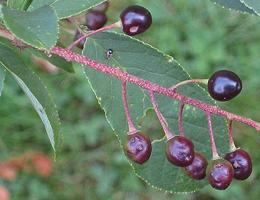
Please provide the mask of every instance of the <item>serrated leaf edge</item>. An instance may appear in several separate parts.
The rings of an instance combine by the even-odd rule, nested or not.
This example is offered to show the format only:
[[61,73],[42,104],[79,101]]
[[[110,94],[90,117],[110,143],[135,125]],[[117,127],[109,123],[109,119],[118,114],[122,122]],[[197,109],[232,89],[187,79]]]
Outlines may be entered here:
[[254,7],[248,5],[248,3],[247,3],[243,0],[238,0],[245,5],[247,7],[252,10],[256,13],[256,15],[260,16],[260,13],[257,11],[256,11]]
[[[55,44],[52,45],[49,49],[43,48],[38,47],[26,41],[18,36],[14,33],[12,31],[8,25],[5,20],[5,17],[3,13],[3,19],[5,27],[18,39],[24,43],[34,47],[35,48],[39,50],[48,52],[48,51],[54,47],[55,47],[56,44],[58,40],[60,31],[59,26],[59,19],[57,15],[56,10],[52,7],[47,5],[46,7],[47,7],[51,8],[54,12],[56,17],[57,27],[57,35]],[[26,13],[28,11],[19,11],[22,12]],[[11,9],[13,10],[14,10],[16,9]],[[36,10],[32,11],[33,12]],[[12,8],[8,8],[10,9]]]
[[[60,17],[57,15],[59,19],[64,19],[74,16],[78,15],[88,10],[93,8],[102,3],[106,1],[107,0],[103,0],[102,2],[95,4],[85,9],[71,15],[66,16],[62,17]],[[50,5],[55,11],[55,8],[53,4],[54,4],[60,0],[57,0],[50,4]]]
[[245,4],[245,3],[240,0],[239,1],[243,4],[249,9],[251,9],[254,13],[255,14],[244,11],[242,11],[237,9],[224,6],[220,4],[214,0],[211,0],[213,3],[214,4],[224,9],[228,9],[227,10],[235,12],[241,14],[248,14],[252,16],[257,15],[257,16],[259,15],[255,12],[256,11]]

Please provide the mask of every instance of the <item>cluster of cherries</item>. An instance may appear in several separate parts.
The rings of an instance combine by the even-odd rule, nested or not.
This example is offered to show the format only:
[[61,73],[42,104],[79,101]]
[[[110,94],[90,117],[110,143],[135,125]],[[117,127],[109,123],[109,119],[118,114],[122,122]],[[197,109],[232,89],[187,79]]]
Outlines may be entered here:
[[[240,180],[243,180],[249,177],[252,171],[252,162],[248,153],[240,148],[236,149],[232,148],[231,152],[225,155],[224,159],[220,158],[215,159],[209,164],[203,155],[195,151],[192,141],[183,136],[175,136],[167,140],[166,151],[166,155],[169,162],[178,167],[184,167],[184,170],[188,176],[196,180],[204,179],[207,175],[208,180],[212,187],[219,189],[226,189],[230,184],[233,178]],[[222,70],[214,73],[208,80],[208,91],[212,98],[221,101],[227,101],[233,98],[239,94],[242,88],[242,84],[240,78],[235,73],[226,70]],[[126,155],[135,162],[141,164],[145,163],[150,157],[152,150],[151,139],[142,133],[134,133],[136,134],[129,135],[127,145],[126,143],[125,149]]]
[[[184,136],[179,135],[168,138],[166,148],[166,156],[169,162],[178,167],[183,167],[187,175],[193,179],[198,180],[204,179],[207,175],[208,180],[212,187],[219,189],[226,189],[230,184],[233,178],[240,180],[243,180],[249,177],[252,171],[252,162],[249,154],[245,151],[231,145],[230,152],[225,155],[223,160],[221,157],[215,158],[209,163],[203,155],[195,151],[194,148],[193,142]],[[219,101],[227,101],[232,99],[240,93],[242,89],[242,83],[239,77],[233,72],[226,70],[222,70],[214,73],[207,82],[208,90],[209,93],[212,98]],[[148,10],[140,6],[134,5],[126,8],[120,15],[120,24],[125,34],[132,36],[144,32],[151,26],[152,20],[152,16]],[[143,164],[150,158],[152,150],[151,140],[148,136],[140,132],[137,132],[132,134],[128,134],[127,144],[125,146],[125,152],[129,159],[139,164]],[[107,21],[105,13],[109,5],[108,0],[90,11],[86,15],[86,25],[89,30],[97,30],[104,26]],[[83,36],[77,31],[75,38],[77,39]],[[80,47],[82,48],[84,41],[82,41],[83,43],[80,43]]]
[[[152,17],[149,11],[143,7],[137,5],[133,5],[128,7],[120,14],[120,26],[118,27],[122,27],[124,33],[128,35],[133,36],[144,32],[151,26],[152,22]],[[109,6],[109,1],[105,1],[92,9],[87,13],[85,17],[86,21],[84,25],[91,31],[93,31],[97,30],[101,28],[106,24],[107,20],[106,12]],[[78,29],[74,37],[74,41],[75,41],[82,37],[84,35]],[[85,41],[86,40],[81,40],[78,44],[77,46],[82,49],[84,45]]]

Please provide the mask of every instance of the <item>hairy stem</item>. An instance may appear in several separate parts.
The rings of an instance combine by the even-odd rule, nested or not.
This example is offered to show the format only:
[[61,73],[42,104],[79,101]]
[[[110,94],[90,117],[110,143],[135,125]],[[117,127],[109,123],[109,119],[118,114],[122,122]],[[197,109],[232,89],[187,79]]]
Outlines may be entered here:
[[153,83],[148,80],[142,79],[123,71],[119,68],[115,68],[98,62],[87,57],[73,52],[69,50],[58,47],[54,47],[50,52],[54,54],[64,58],[68,61],[74,61],[83,64],[100,72],[113,76],[117,78],[134,84],[149,91],[153,91],[153,92],[162,94],[171,98],[179,101],[185,104],[191,105],[197,108],[226,118],[229,120],[237,121],[245,124],[254,128],[260,132],[260,123],[255,121],[223,110],[215,106],[210,105],[203,102],[199,100],[188,97],[178,93],[169,88]]
[[229,120],[228,122],[228,126],[229,140],[229,147],[231,152],[236,150],[236,148],[233,137],[233,131],[232,122],[233,124],[232,120]]
[[180,101],[179,108],[178,123],[179,132],[181,136],[185,136],[183,124],[183,112],[185,104],[184,104],[181,102]]
[[210,139],[212,154],[212,159],[215,160],[219,158],[218,151],[217,153],[217,148],[215,142],[213,130],[212,126],[211,113],[207,112],[205,112],[207,119],[208,123],[208,127],[209,131]]
[[122,81],[122,99],[125,113],[129,128],[128,136],[129,135],[134,134],[138,132],[139,132],[136,128],[132,119],[129,109],[127,99],[126,84],[127,84],[126,81]]
[[121,21],[119,21],[117,22],[112,24],[101,28],[90,32],[84,35],[75,41],[66,48],[70,50],[72,49],[78,44],[85,39],[100,32],[103,32],[104,31],[113,29],[121,27]]
[[[152,83],[148,80],[144,80],[121,70],[122,69],[112,67],[98,62],[87,57],[73,52],[67,49],[62,48],[58,47],[54,47],[51,51],[51,53],[59,56],[63,58],[68,61],[74,61],[96,70],[102,73],[110,75],[115,77],[121,80],[132,83],[136,85],[149,91],[153,91],[153,92],[162,94],[169,97],[179,101],[185,104],[191,105],[195,107],[204,111],[218,115],[227,118],[228,120],[237,121],[245,124],[254,128],[258,131],[260,131],[260,123],[248,118],[243,117],[223,110],[215,106],[210,105],[203,102],[199,100],[188,97],[178,93],[170,88],[164,87],[160,85]],[[0,28],[0,36],[4,37],[10,40],[14,40],[11,38],[14,38],[11,33],[7,31]]]
[[150,91],[150,96],[151,102],[153,106],[155,112],[163,129],[166,137],[168,139],[166,140],[170,140],[173,136],[173,134],[170,130],[168,126],[167,122],[159,110],[155,97],[153,91]]

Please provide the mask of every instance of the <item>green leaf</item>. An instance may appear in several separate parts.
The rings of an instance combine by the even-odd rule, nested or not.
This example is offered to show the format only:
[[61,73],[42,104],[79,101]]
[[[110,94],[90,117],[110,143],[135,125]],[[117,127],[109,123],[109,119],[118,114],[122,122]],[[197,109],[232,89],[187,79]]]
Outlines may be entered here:
[[0,67],[0,96],[1,96],[4,85],[5,75],[6,73],[4,68],[2,67]]
[[256,12],[248,6],[242,1],[238,0],[210,0],[221,5],[222,6],[226,7],[227,8],[236,10],[242,12],[246,12],[252,14],[256,14]]
[[26,12],[15,10],[5,7],[2,8],[3,13],[4,17],[3,18],[6,26],[16,37],[20,39],[24,42],[28,44],[37,48],[46,49],[50,49],[56,44],[58,36],[58,20],[55,12],[52,8],[48,6],[43,7],[38,9],[32,12]]
[[3,17],[2,8],[3,7],[0,3],[0,19],[4,18]]
[[7,69],[6,70],[11,73],[19,85],[28,97],[30,100],[37,113],[41,119],[43,123],[51,144],[54,150],[56,149],[59,137],[60,123],[58,113],[50,95],[38,76],[29,69],[24,64],[17,54],[13,52],[10,48],[2,44],[0,47],[0,64]]
[[256,12],[255,13],[260,16],[260,1],[258,0],[239,0],[242,2],[247,6]]
[[45,1],[39,0],[34,0],[30,7],[29,6],[29,10],[34,10],[41,7],[45,5],[50,5],[56,10],[57,14],[60,19],[65,18],[72,16],[77,15],[87,10],[92,7],[96,6],[96,5],[101,3],[105,1],[103,0],[73,0],[75,1],[69,0],[49,0]]
[[9,0],[7,1],[7,5],[10,9],[11,8],[19,10],[27,10],[27,9],[30,5],[32,2],[32,0]]
[[[112,33],[100,33],[88,39],[83,54],[102,63],[115,67],[119,67],[131,74],[136,76],[164,86],[169,87],[181,81],[191,79],[185,71],[173,58],[162,53],[148,45],[124,35]],[[159,140],[164,136],[161,132],[157,137],[153,138],[153,151],[151,157],[148,162],[143,165],[131,163],[137,175],[154,187],[173,192],[189,192],[197,190],[205,186],[207,181],[195,181],[187,177],[181,168],[172,165],[166,160],[165,151],[166,140]],[[115,78],[101,73],[86,67],[85,72],[91,86],[101,106],[104,110],[108,121],[112,128],[115,132],[121,144],[126,143],[127,124],[123,108],[121,97],[121,81]],[[210,159],[211,157],[211,151],[207,123],[204,112],[188,105],[185,106],[184,125],[187,137],[193,140],[196,150],[203,153]],[[130,111],[136,124],[142,124],[143,118],[151,107],[148,92],[132,84],[128,84],[127,89]],[[157,94],[156,96],[159,107],[168,122],[170,127],[174,132],[178,133],[178,102],[167,97]],[[223,154],[228,151],[228,137],[226,124],[224,118],[214,117],[213,120],[216,142],[220,153]],[[189,85],[181,87],[178,91],[183,94],[211,104],[216,104],[209,96],[205,90],[196,85]],[[110,59],[105,56],[108,49],[113,49],[113,55]],[[146,130],[141,125],[140,130]]]

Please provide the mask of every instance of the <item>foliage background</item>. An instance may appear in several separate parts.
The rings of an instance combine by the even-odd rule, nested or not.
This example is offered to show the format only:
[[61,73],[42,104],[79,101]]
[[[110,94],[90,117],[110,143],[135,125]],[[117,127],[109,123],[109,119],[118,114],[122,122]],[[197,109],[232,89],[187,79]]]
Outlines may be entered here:
[[[0,181],[4,185],[10,190],[12,199],[27,200],[64,199],[127,199],[131,200],[144,199],[174,199],[178,200],[185,199],[230,199],[257,199],[260,195],[258,187],[260,180],[260,152],[259,148],[260,138],[255,130],[239,124],[235,124],[235,138],[237,145],[249,151],[252,155],[254,166],[254,172],[248,180],[241,182],[234,181],[226,191],[216,191],[208,187],[192,194],[166,194],[150,187],[145,184],[134,175],[131,168],[119,147],[118,141],[105,120],[103,112],[99,107],[94,96],[89,87],[80,67],[75,65],[76,74],[72,75],[61,71],[56,74],[49,74],[38,69],[34,68],[45,82],[52,94],[57,104],[62,122],[63,146],[54,165],[53,175],[47,179],[33,174],[25,173],[19,174],[15,182]],[[132,1],[112,0],[108,15],[111,23],[117,20],[121,10],[129,4],[135,3],[143,5],[152,11],[154,22],[152,28],[144,34],[137,37],[165,52],[175,57],[187,70],[195,78],[207,77],[214,71],[224,68],[231,69],[240,75],[243,81],[244,89],[239,97],[230,102],[220,104],[225,109],[260,121],[260,107],[259,103],[260,95],[260,69],[259,65],[260,41],[260,22],[259,17],[229,11],[204,0],[144,0]],[[28,151],[42,151],[52,156],[52,150],[42,124],[29,102],[12,78],[8,75],[0,102],[0,159],[5,160],[11,157],[20,155]],[[155,125],[154,129],[160,131],[159,127]],[[154,120],[152,114],[150,120]],[[149,119],[146,123],[152,123]]]

